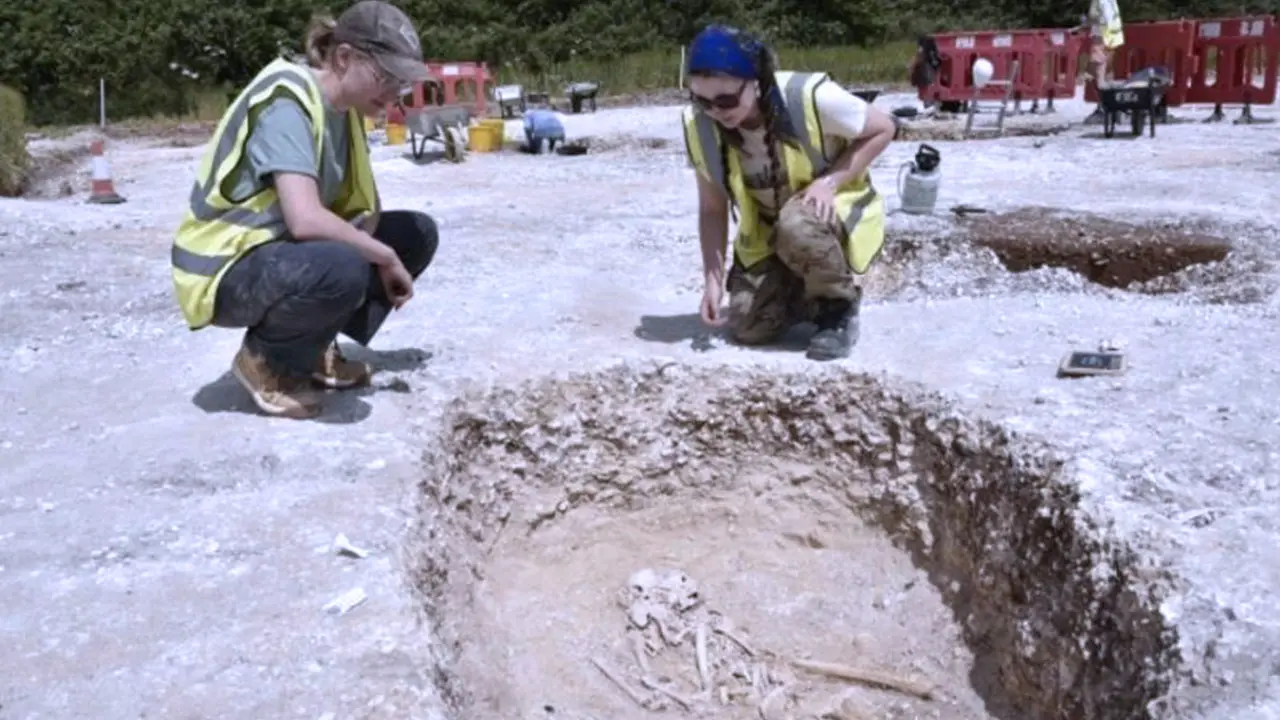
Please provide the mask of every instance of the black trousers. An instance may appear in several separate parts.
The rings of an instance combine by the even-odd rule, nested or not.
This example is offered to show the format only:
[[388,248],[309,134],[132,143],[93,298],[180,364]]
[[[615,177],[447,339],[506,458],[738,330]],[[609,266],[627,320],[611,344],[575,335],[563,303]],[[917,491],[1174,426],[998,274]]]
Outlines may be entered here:
[[[340,333],[366,346],[393,309],[375,267],[348,243],[328,240],[297,241],[286,239],[259,245],[237,261],[224,276],[217,291],[213,324],[224,328],[246,327],[245,344],[250,351],[261,354],[273,371],[284,375],[307,376],[315,369],[322,353]],[[430,265],[438,246],[438,230],[432,217],[417,211],[384,211],[372,236],[395,250],[407,271],[416,279]]]

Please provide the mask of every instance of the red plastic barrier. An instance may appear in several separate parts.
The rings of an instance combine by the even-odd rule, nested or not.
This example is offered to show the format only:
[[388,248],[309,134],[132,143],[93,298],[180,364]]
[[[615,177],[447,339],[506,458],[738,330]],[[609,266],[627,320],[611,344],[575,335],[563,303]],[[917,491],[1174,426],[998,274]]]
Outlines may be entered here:
[[[427,63],[429,71],[443,85],[443,104],[454,104],[465,100],[463,95],[470,95],[469,100],[478,116],[484,116],[486,109],[486,98],[494,83],[494,78],[489,72],[486,63],[463,62],[444,63],[432,61]],[[471,92],[462,92],[469,87]]]
[[[1188,89],[1195,66],[1193,51],[1196,34],[1196,22],[1191,20],[1178,20],[1124,25],[1124,44],[1114,51],[1110,64],[1112,79],[1123,80],[1133,73],[1149,67],[1165,67],[1171,75],[1172,84],[1165,94],[1167,105],[1172,107],[1195,101],[1188,98]],[[1096,84],[1090,79],[1085,88],[1085,101],[1098,103]],[[1087,58],[1089,50],[1089,42],[1086,36],[1081,53]]]
[[[1276,100],[1278,59],[1280,55],[1280,26],[1273,15],[1223,19],[1198,20],[1192,55],[1196,65],[1186,93],[1186,102],[1211,104],[1270,104]],[[1261,74],[1261,85],[1255,82],[1255,74]],[[1210,65],[1215,66],[1210,77]]]
[[1087,48],[1087,34],[1074,34],[1070,31],[1058,29],[1037,30],[1049,44],[1042,67],[1045,96],[1053,98],[1074,98],[1077,84],[1078,66],[1082,47]]
[[[1070,51],[1074,44],[1070,30],[1036,29],[1032,30],[943,33],[935,36],[942,62],[933,83],[919,90],[918,96],[922,101],[959,102],[975,99],[995,101],[1004,97],[1007,88],[1002,85],[988,85],[974,92],[972,68],[977,59],[986,58],[994,67],[993,80],[1013,80],[1013,98],[1021,100],[1033,100],[1058,97],[1071,97],[1074,93],[1076,53]],[[1010,78],[1015,60],[1019,62],[1018,78]]]
[[486,97],[494,82],[486,63],[445,63],[433,61],[426,63],[432,79],[423,83],[416,83],[413,87],[411,98],[400,103],[389,103],[386,108],[387,123],[403,124],[405,118],[401,107],[415,109],[430,105],[440,105],[470,102],[476,116],[483,117],[487,108]]

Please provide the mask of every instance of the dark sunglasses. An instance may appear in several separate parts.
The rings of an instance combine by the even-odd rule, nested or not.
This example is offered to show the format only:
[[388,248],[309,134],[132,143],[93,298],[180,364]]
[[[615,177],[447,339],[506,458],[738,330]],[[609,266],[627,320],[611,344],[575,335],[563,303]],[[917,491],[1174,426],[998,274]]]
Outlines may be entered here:
[[743,93],[749,81],[744,80],[736,92],[723,94],[708,98],[701,96],[690,91],[689,95],[692,102],[702,109],[708,111],[714,109],[724,111],[733,110],[740,106]]

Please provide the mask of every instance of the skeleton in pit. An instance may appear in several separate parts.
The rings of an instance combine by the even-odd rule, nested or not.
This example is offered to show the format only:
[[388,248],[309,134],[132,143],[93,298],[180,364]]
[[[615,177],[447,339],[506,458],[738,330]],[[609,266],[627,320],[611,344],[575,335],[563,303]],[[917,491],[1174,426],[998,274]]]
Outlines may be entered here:
[[[898,689],[928,699],[931,691],[926,687],[872,671],[861,671],[845,666],[793,659],[786,661],[771,652],[756,650],[725,616],[707,606],[695,582],[681,570],[646,568],[633,573],[617,598],[627,617],[627,641],[635,663],[634,679],[598,659],[591,660],[598,670],[642,708],[658,711],[669,708],[672,703],[687,711],[701,712],[715,705],[754,704],[764,720],[790,720],[795,717],[789,707],[800,684],[790,667],[838,679]],[[846,710],[839,717],[866,717]]]
[[[783,684],[786,679],[756,660],[756,652],[727,618],[705,605],[695,582],[680,570],[646,568],[634,573],[619,594],[619,602],[627,614],[627,639],[638,670],[639,683],[648,693],[637,690],[617,672],[596,661],[597,667],[642,707],[658,709],[673,702],[687,710],[718,700],[722,705],[742,699],[760,700],[772,689]],[[666,650],[674,650],[681,670],[688,671],[695,689],[691,694],[682,693],[678,678],[669,677],[654,666]],[[692,646],[693,653],[680,652]]]

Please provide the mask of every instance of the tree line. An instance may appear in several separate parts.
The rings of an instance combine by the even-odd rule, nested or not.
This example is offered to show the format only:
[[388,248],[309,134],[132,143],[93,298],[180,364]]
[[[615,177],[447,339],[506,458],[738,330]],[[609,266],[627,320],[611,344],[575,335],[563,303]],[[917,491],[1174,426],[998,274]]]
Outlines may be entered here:
[[[29,119],[43,124],[95,121],[98,78],[103,78],[111,90],[112,116],[182,114],[190,110],[198,92],[244,84],[266,62],[284,53],[299,51],[304,29],[313,12],[339,13],[348,3],[317,0],[184,0],[171,6],[151,0],[16,0],[0,3],[0,23],[6,41],[0,45],[0,81],[26,95]],[[967,5],[942,0],[553,0],[401,0],[397,4],[416,20],[428,55],[439,59],[484,60],[492,65],[511,64],[533,72],[571,58],[621,61],[630,53],[685,43],[705,22],[724,21],[750,29],[777,44],[788,46],[877,45],[926,33],[964,29],[1072,26],[1088,8],[1088,0],[995,0]],[[1119,0],[1126,22],[1183,17],[1231,16],[1248,13],[1280,13],[1280,0]]]

